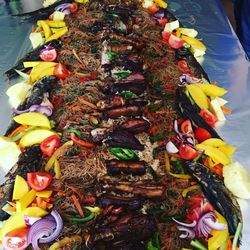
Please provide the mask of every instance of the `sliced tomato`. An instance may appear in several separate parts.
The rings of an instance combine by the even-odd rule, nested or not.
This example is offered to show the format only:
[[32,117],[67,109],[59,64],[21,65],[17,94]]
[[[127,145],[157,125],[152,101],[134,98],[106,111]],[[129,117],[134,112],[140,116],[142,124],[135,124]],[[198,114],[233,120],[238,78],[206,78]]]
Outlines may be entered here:
[[189,133],[192,134],[193,132],[192,125],[190,120],[184,120],[186,121],[182,122],[181,127],[181,132],[187,134],[185,133]]
[[197,142],[202,142],[213,137],[211,135],[206,129],[199,127],[195,130],[194,136],[195,134],[195,138],[199,141]]
[[166,18],[161,18],[163,19],[158,19],[158,22],[160,26],[165,27],[165,26],[168,22],[168,19]]
[[52,180],[52,175],[49,174],[44,172],[32,172],[27,174],[27,179],[29,186],[33,189],[37,191],[41,191],[47,188],[50,184]]
[[196,150],[190,146],[185,144],[181,144],[179,147],[179,154],[181,158],[181,159],[188,160],[192,160],[198,156],[198,154]]
[[43,141],[40,145],[41,151],[46,155],[50,157],[52,156],[55,151],[60,145],[60,140],[58,136],[57,135],[53,135],[51,136],[50,136]]
[[192,207],[188,209],[187,214],[187,218],[190,222],[194,222],[193,221],[198,219],[199,215],[200,209],[199,207]]
[[169,45],[173,48],[176,49],[178,49],[182,47],[184,43],[184,41],[180,38],[172,34],[171,34],[168,40]]
[[29,229],[27,228],[20,228],[9,232],[3,237],[3,248],[7,250],[21,250],[25,249],[28,245],[28,243],[27,238]]
[[70,6],[70,12],[73,13],[77,11],[78,9],[78,4],[76,3],[72,3]]
[[159,11],[159,7],[155,4],[153,4],[153,5],[147,8],[147,9],[150,14],[154,14],[155,13],[158,11]]
[[178,65],[179,69],[183,71],[184,73],[189,74],[190,74],[190,70],[188,66],[186,61],[184,60],[180,60],[179,62],[178,60]]
[[168,41],[172,33],[170,32],[163,31],[162,34],[162,39],[166,41]]
[[204,195],[199,195],[195,194],[197,195],[192,195],[189,197],[188,198],[188,205],[191,207],[200,207],[201,203],[203,202],[205,198],[204,199]]
[[205,212],[213,211],[214,209],[210,203],[205,200],[204,196],[200,195],[193,195],[188,198],[188,205],[187,218],[191,221],[197,220],[200,214],[207,213]]
[[40,57],[43,61],[47,62],[51,62],[55,61],[57,57],[57,53],[56,49],[53,49],[49,50],[43,50],[45,51],[41,52]]
[[199,114],[213,129],[215,126],[215,125],[218,120],[218,118],[212,113],[210,111],[206,109],[202,109],[199,113]]
[[67,78],[70,74],[70,73],[64,65],[60,63],[58,63],[55,68],[54,73],[55,76],[60,79],[64,79]]

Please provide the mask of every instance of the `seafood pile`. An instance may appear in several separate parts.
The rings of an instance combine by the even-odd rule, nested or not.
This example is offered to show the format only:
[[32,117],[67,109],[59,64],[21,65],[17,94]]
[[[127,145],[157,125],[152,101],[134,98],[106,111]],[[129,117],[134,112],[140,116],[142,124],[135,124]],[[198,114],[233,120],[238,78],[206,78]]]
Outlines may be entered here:
[[[216,123],[226,120],[224,114],[230,112],[221,96],[226,93],[225,89],[210,83],[206,73],[196,60],[195,56],[205,54],[204,44],[195,38],[197,31],[181,27],[177,19],[166,9],[167,5],[164,1],[112,0],[93,0],[86,3],[67,1],[60,1],[45,9],[33,14],[38,17],[37,26],[32,29],[32,43],[36,48],[5,73],[10,79],[19,75],[24,79],[8,92],[13,109],[13,119],[2,140],[9,148],[4,156],[10,169],[5,182],[0,188],[0,219],[3,223],[0,229],[0,239],[4,249],[127,249],[210,249],[237,249],[241,241],[242,215],[231,184],[224,186],[224,168],[230,168],[234,147],[225,143],[215,130]],[[8,156],[9,149],[12,155]]]

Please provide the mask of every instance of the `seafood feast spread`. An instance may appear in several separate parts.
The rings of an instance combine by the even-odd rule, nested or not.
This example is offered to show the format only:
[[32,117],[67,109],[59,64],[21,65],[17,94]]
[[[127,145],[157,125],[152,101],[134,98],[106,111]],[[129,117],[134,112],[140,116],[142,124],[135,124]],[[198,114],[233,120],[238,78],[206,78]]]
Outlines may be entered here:
[[12,121],[5,134],[0,137],[0,164],[8,173],[0,189],[0,235],[1,249],[46,249],[53,250],[57,249],[162,250],[200,249],[217,250],[241,249],[243,220],[237,198],[250,199],[250,181],[247,169],[231,159],[236,148],[223,140],[216,131],[216,127],[224,122],[231,111],[222,97],[228,91],[215,82],[211,83],[206,73],[195,58],[205,54],[206,46],[198,39],[196,30],[182,27],[178,19],[168,11],[166,2],[159,0],[95,0],[59,1],[45,0],[43,9],[16,18],[36,18],[30,37],[34,50],[27,54],[5,73],[8,78],[17,82],[6,91],[13,110]]

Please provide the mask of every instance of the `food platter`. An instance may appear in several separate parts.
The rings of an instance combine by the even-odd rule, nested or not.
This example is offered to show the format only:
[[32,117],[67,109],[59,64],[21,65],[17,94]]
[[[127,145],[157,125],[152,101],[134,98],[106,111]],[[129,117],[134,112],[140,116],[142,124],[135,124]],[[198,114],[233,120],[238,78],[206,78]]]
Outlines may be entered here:
[[[247,99],[247,91],[244,92],[245,96],[242,93],[241,89],[232,84],[228,84],[225,80],[225,74],[221,74],[221,72],[228,72],[228,68],[232,69],[233,68],[236,73],[238,68],[241,62],[242,63],[240,69],[238,69],[241,73],[236,76],[236,80],[241,83],[242,88],[246,87],[247,78],[244,79],[245,74],[241,74],[244,68],[248,73],[248,67],[247,63],[244,59],[244,54],[241,49],[233,33],[232,33],[232,37],[228,37],[228,43],[223,44],[225,50],[227,44],[230,49],[232,45],[231,42],[235,41],[235,49],[233,54],[228,55],[234,60],[229,60],[233,64],[228,66],[228,59],[225,55],[225,60],[221,59],[214,58],[213,53],[217,47],[217,43],[216,38],[214,42],[211,38],[207,39],[208,41],[211,39],[211,46],[212,47],[208,46],[208,52],[203,63],[203,66],[209,75],[209,76],[213,81],[215,79],[221,83],[219,85],[230,89],[229,94],[230,106],[235,111],[233,115],[228,119],[228,123],[222,127],[219,131],[223,138],[227,139],[232,142],[233,134],[231,134],[232,129],[235,131],[240,122],[241,116],[237,115],[237,111],[242,112],[241,110],[243,106],[238,104],[238,100]],[[233,142],[237,147],[239,144],[238,150],[238,154],[236,154],[235,159],[240,160],[243,164],[247,165],[249,161],[244,155],[244,159],[241,155],[247,154],[244,151],[247,147],[247,136],[244,137],[244,140],[239,141],[239,138],[243,139],[239,134],[235,133],[235,138],[237,134],[237,139],[233,140]],[[202,6],[198,5],[199,6],[195,5],[194,11],[195,12],[191,14],[191,18],[187,18],[187,24],[191,22],[192,26],[197,22],[198,26],[197,30],[202,32],[202,22],[197,20],[202,16]],[[181,21],[185,23],[185,18],[181,19],[182,13],[185,8],[190,9],[187,2],[183,9],[176,0],[175,2],[170,3],[170,7],[176,16],[180,17]],[[225,19],[220,20],[222,24],[224,23],[229,33],[231,32],[230,28],[227,24]],[[206,34],[208,33],[207,28],[203,35],[204,41],[206,40]],[[228,75],[232,77],[230,81],[231,83],[235,72],[230,75],[231,70]],[[218,50],[221,54],[222,47],[218,46]],[[237,79],[238,75],[242,75],[242,79]],[[244,249],[244,245],[248,242],[243,240],[244,244],[242,249]],[[215,17],[219,18],[221,17],[219,14]],[[215,69],[214,62],[218,63],[217,64]],[[234,114],[237,119],[234,120]],[[208,7],[214,8],[212,5]],[[178,11],[180,11],[180,15],[178,15]],[[243,230],[247,230],[246,226]],[[243,234],[247,236],[247,232]],[[197,13],[200,14],[196,17]],[[227,131],[227,125],[228,127],[228,134]],[[212,72],[208,72],[212,69]],[[244,118],[242,122],[245,122]],[[234,122],[235,120],[235,126],[234,128]],[[244,220],[248,217],[244,217]],[[236,61],[238,62],[236,66]],[[225,70],[225,65],[227,66]],[[27,36],[25,39],[27,40]],[[27,49],[26,47],[24,51]],[[245,144],[242,142],[246,142]],[[244,214],[244,208],[243,211]]]

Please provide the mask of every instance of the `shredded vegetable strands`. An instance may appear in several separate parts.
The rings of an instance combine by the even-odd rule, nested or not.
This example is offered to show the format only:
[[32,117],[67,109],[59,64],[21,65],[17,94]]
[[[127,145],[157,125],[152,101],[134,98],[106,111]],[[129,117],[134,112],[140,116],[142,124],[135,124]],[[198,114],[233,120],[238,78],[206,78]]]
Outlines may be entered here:
[[84,217],[84,212],[83,211],[80,203],[76,196],[77,195],[72,195],[71,197],[73,202],[81,217]]
[[97,109],[97,106],[87,101],[81,97],[80,96],[79,101],[93,109]]
[[[82,224],[93,220],[96,228],[105,226],[111,221],[119,237],[127,237],[123,245],[130,244],[133,249],[138,242],[130,241],[130,235],[124,235],[118,226],[124,215],[130,228],[134,226],[133,218],[137,221],[132,238],[136,239],[148,231],[152,232],[152,239],[143,239],[144,243],[151,242],[152,246],[147,245],[148,249],[175,249],[190,250],[184,247],[206,250],[212,226],[219,231],[222,227],[210,213],[205,217],[205,203],[209,207],[209,202],[205,200],[202,190],[193,177],[185,171],[184,164],[190,161],[202,162],[216,173],[222,175],[222,167],[210,158],[204,159],[204,151],[197,152],[195,147],[199,140],[194,134],[198,126],[190,117],[190,131],[180,133],[183,129],[181,125],[189,116],[181,117],[181,113],[185,113],[185,107],[180,105],[181,112],[176,110],[176,94],[180,89],[185,90],[189,83],[201,82],[203,72],[198,63],[182,56],[186,48],[176,49],[162,34],[166,22],[171,22],[172,16],[168,17],[167,10],[159,9],[168,7],[164,0],[150,0],[155,8],[155,12],[150,8],[143,10],[140,5],[134,14],[137,5],[134,0],[126,1],[105,0],[103,9],[93,4],[89,10],[81,4],[84,0],[75,1],[76,6],[80,11],[73,15],[68,15],[63,22],[40,20],[43,24],[42,36],[49,40],[61,37],[60,43],[61,47],[55,48],[60,56],[50,61],[56,61],[69,69],[67,76],[59,78],[55,70],[50,72],[58,78],[49,97],[54,107],[52,116],[53,130],[61,134],[57,148],[46,163],[42,157],[42,163],[46,172],[54,173],[54,179],[51,185],[51,193],[44,189],[32,200],[31,207],[43,208],[49,214],[51,209],[58,211],[66,222],[58,237],[49,242],[49,250],[54,250],[68,248],[96,246],[99,230],[90,235],[88,225],[82,228]],[[177,231],[182,229],[173,224],[173,220],[183,226],[192,221],[193,234],[181,235]],[[191,147],[198,156],[185,158],[179,148],[182,143]],[[239,223],[231,246],[230,250],[238,250],[239,240],[243,223]],[[22,124],[9,135],[12,141],[21,133],[25,133],[32,128]],[[105,232],[102,236],[110,249],[115,248],[114,244],[118,242],[115,234],[111,240]],[[18,211],[18,201],[8,202],[9,207],[5,210],[11,213]],[[122,15],[115,13],[132,6],[127,16],[128,22],[123,21]],[[144,150],[136,150],[137,140],[127,140],[130,133],[144,146]],[[211,96],[204,94],[208,104],[206,109],[211,109]],[[221,106],[221,110],[226,114],[231,114],[231,109]],[[180,77],[183,72],[190,80],[181,81]],[[177,35],[174,30],[171,36],[184,37],[179,30]],[[201,212],[192,206],[196,203],[201,204]],[[146,171],[140,172],[144,164],[151,167]],[[193,227],[201,223],[200,232]],[[153,244],[155,240],[155,233],[158,243],[157,247]],[[129,209],[138,203],[139,208]],[[118,34],[113,28],[121,28]],[[221,99],[221,105],[225,104],[226,100]],[[39,30],[32,26],[32,32]],[[111,171],[121,171],[117,175]],[[193,214],[197,219],[189,219]],[[151,219],[157,222],[152,226]],[[63,27],[57,27],[60,23],[63,23]],[[18,112],[29,112],[27,109]],[[141,215],[144,223],[140,223]],[[130,32],[123,32],[123,28]],[[157,213],[157,220],[153,218]],[[179,218],[185,222],[177,221]]]
[[17,127],[8,137],[12,138],[13,137],[18,133],[20,133],[24,131],[28,126],[26,125],[21,125]]

